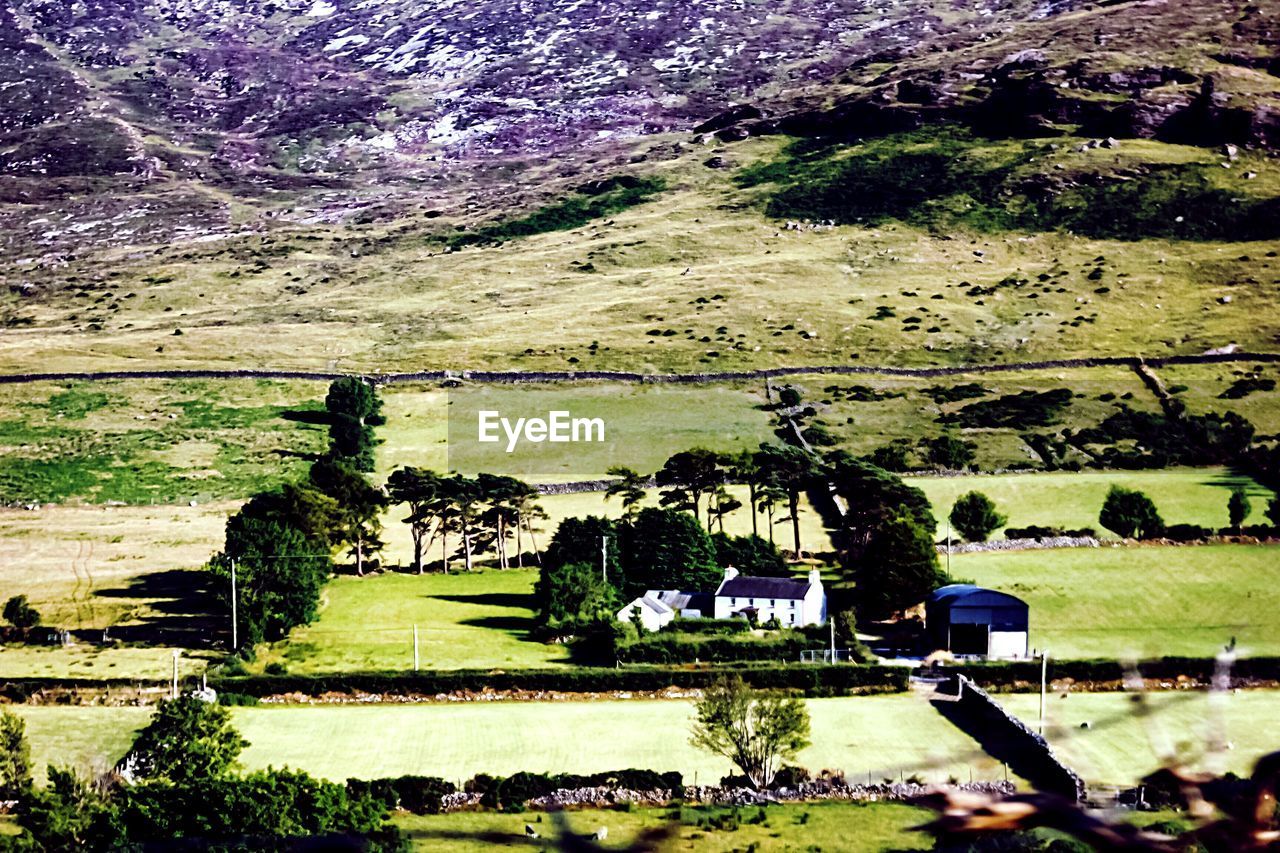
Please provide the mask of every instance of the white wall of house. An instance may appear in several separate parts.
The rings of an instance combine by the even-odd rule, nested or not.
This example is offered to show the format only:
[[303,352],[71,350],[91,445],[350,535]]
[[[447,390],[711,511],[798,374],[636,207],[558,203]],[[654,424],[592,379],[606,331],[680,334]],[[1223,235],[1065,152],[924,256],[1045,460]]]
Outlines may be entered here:
[[647,631],[656,631],[673,621],[675,614],[670,608],[656,608],[643,598],[637,598],[617,612],[617,619],[621,622],[634,623],[637,612],[641,623]]
[[[824,624],[826,620],[826,598],[819,571],[815,569],[810,574],[808,589],[804,598],[780,598],[734,597],[717,593],[714,600],[714,619],[732,619],[744,609],[751,607],[757,610],[759,623],[764,623],[776,618],[783,627]],[[737,577],[737,571],[731,568],[726,570],[726,581]]]

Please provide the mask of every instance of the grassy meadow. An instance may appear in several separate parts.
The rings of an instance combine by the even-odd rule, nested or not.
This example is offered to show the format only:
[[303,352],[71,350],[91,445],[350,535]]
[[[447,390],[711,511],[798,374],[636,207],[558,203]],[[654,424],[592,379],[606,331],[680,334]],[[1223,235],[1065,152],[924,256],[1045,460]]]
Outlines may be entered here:
[[421,669],[541,667],[567,660],[564,647],[528,640],[526,634],[534,625],[532,589],[538,572],[529,569],[477,573],[415,575],[388,573],[372,577],[340,576],[326,586],[321,617],[315,624],[295,629],[287,640],[276,644],[259,657],[255,668],[277,660],[298,673],[374,669],[411,669],[413,661],[413,625],[419,626],[419,652]]
[[[681,771],[689,782],[714,782],[731,770],[729,762],[701,752],[688,743],[694,704],[681,700],[602,700],[581,702],[482,702],[417,705],[269,706],[233,709],[235,723],[251,744],[242,757],[247,768],[288,765],[331,779],[425,773],[461,781],[480,771],[507,775],[520,770],[583,773],[630,767]],[[855,778],[879,779],[917,774],[930,779],[965,778],[1002,778],[1004,768],[982,753],[974,742],[944,719],[921,696],[901,695],[808,700],[812,723],[812,745],[800,753],[799,764],[814,769],[842,769]]]
[[[1140,718],[1135,712],[1134,695],[1122,693],[1063,693],[1049,696],[1046,706],[1046,738],[1065,761],[1092,784],[1131,784],[1163,765],[1168,755],[1175,755],[1190,768],[1221,774],[1228,771],[1247,776],[1258,758],[1277,748],[1275,722],[1280,716],[1280,692],[1273,690],[1241,690],[1225,694],[1179,691],[1148,693],[1145,700],[1150,713]],[[997,697],[1008,709],[1034,727],[1039,723],[1038,695],[1016,694]]]
[[6,707],[23,719],[31,751],[31,766],[37,783],[45,782],[47,766],[70,767],[86,774],[98,775],[109,770],[127,753],[137,731],[144,727],[152,716],[153,708],[142,707],[59,706],[14,705]]
[[[823,850],[855,849],[862,853],[932,849],[929,837],[909,831],[930,818],[926,811],[896,803],[869,803],[855,804],[815,803],[773,805],[765,809],[694,808],[610,810],[595,810],[565,813],[568,830],[583,835],[606,828],[610,844],[631,842],[643,832],[674,824],[675,834],[668,844],[670,849],[693,849],[722,853],[744,850],[774,851],[795,850],[802,839],[806,849]],[[535,850],[558,849],[547,837],[555,837],[553,818],[540,814],[504,814],[488,812],[464,812],[445,815],[423,816],[405,815],[394,818],[415,850],[455,853],[484,853],[497,846]],[[528,838],[524,825],[531,823],[542,838]]]
[[[1266,348],[1278,330],[1270,308],[1268,242],[1238,242],[1220,233],[1186,240],[1149,227],[1116,239],[1053,216],[1043,222],[980,221],[971,216],[931,223],[914,209],[826,228],[784,228],[785,220],[815,219],[791,185],[807,186],[779,137],[737,143],[727,155],[734,169],[706,169],[702,150],[642,167],[669,187],[653,200],[576,228],[448,252],[437,239],[458,225],[479,226],[474,215],[345,227],[280,223],[271,235],[247,235],[212,244],[158,247],[137,257],[124,248],[93,259],[114,272],[107,282],[65,288],[63,272],[45,300],[3,299],[17,320],[0,345],[0,371],[116,368],[124,360],[174,368],[237,364],[376,372],[432,367],[665,370],[823,363],[956,363],[1138,353],[1198,352],[1235,341],[1245,348]],[[1018,159],[1020,179],[1058,170],[1090,187],[1090,176],[1159,165],[1206,172],[1216,188],[1252,198],[1275,184],[1275,163],[1250,156],[1256,182],[1219,168],[1216,151],[1131,139],[1120,150],[1077,152],[1078,139],[968,142],[955,160],[990,165]],[[899,143],[880,139],[832,153],[832,162]],[[773,203],[782,195],[800,206],[784,211]]]
[[1146,471],[1108,471],[1048,472],[1004,475],[978,475],[962,477],[907,477],[908,482],[922,489],[931,501],[941,532],[945,530],[946,518],[957,498],[970,491],[979,491],[991,498],[1008,518],[1008,526],[1022,527],[1034,524],[1067,528],[1093,527],[1102,538],[1115,537],[1097,521],[1107,492],[1112,485],[1143,491],[1152,498],[1166,523],[1192,523],[1217,529],[1228,525],[1227,502],[1233,487],[1245,487],[1250,498],[1252,511],[1247,523],[1266,524],[1265,509],[1273,493],[1249,478],[1222,468],[1171,468]]
[[305,472],[309,458],[327,445],[326,427],[314,423],[323,407],[324,386],[311,382],[187,379],[85,382],[47,382],[0,387],[0,504],[66,502],[148,504],[186,503],[241,498]]
[[1280,655],[1280,620],[1273,602],[1279,549],[1274,546],[1213,545],[1180,547],[1109,547],[956,555],[951,558],[953,576],[1016,595],[1030,604],[1030,644],[1059,658],[1141,658],[1180,655],[1211,658],[1234,638],[1245,655]]
[[[44,624],[72,630],[73,644],[67,647],[0,645],[0,677],[37,676],[67,676],[117,678],[167,678],[172,669],[172,650],[203,644],[208,632],[227,629],[208,615],[209,604],[195,571],[221,546],[226,515],[235,505],[223,503],[193,506],[42,506],[37,510],[0,509],[0,601],[21,593],[40,612]],[[179,666],[184,673],[199,672],[207,664],[205,653],[184,653]],[[113,642],[101,643],[104,628]]]
[[1237,412],[1256,426],[1261,435],[1280,435],[1280,367],[1279,363],[1243,364],[1181,365],[1159,368],[1158,374],[1170,392],[1194,414],[1228,410]]

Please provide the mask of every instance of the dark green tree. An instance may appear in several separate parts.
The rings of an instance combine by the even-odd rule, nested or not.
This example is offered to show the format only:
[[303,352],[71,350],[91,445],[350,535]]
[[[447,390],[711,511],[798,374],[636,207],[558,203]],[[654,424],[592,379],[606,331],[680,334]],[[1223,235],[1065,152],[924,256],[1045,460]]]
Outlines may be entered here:
[[15,628],[22,629],[28,629],[38,626],[41,621],[41,616],[35,608],[30,605],[26,595],[17,595],[8,599],[5,603],[2,614],[5,621]]
[[1150,539],[1162,535],[1165,525],[1152,500],[1145,494],[1139,491],[1112,485],[1105,499],[1099,519],[1102,526],[1124,538]]
[[357,574],[363,576],[366,558],[379,552],[384,544],[381,539],[383,510],[388,506],[389,500],[385,491],[371,484],[350,461],[334,458],[318,460],[311,468],[310,479],[314,487],[334,500],[337,510],[331,538],[334,544],[347,547],[354,560]]
[[647,478],[630,468],[622,465],[609,468],[607,474],[617,479],[609,485],[605,491],[605,500],[619,496],[626,517],[631,517],[637,512],[646,495]]
[[56,851],[120,849],[124,836],[117,809],[105,796],[70,769],[50,766],[48,770],[48,784],[45,788],[33,789],[21,804],[21,826],[31,834],[38,850]]
[[846,564],[846,571],[850,570],[856,585],[857,610],[860,617],[876,620],[888,618],[923,601],[931,592],[948,581],[940,568],[935,544],[929,531],[912,515],[903,513],[892,517],[877,527],[862,554],[852,565]]
[[[603,558],[607,561],[606,572],[608,582],[617,589],[623,585],[622,554],[618,522],[604,517],[588,516],[566,518],[559,525],[546,550],[540,572],[539,589],[549,591],[560,588],[561,584],[555,576],[567,566],[578,564],[594,567],[594,575],[599,577]],[[539,610],[545,614],[563,607],[539,593]]]
[[1268,519],[1272,526],[1276,528],[1280,528],[1280,497],[1274,497],[1269,501],[1266,513]]
[[31,784],[31,772],[29,744],[25,735],[25,722],[22,717],[6,709],[0,709],[0,799],[13,800],[24,796]]
[[327,543],[310,538],[298,529],[274,520],[265,520],[246,515],[243,510],[228,520],[224,550],[212,559],[209,569],[218,593],[230,604],[230,578],[233,561],[236,569],[238,613],[242,644],[283,638],[292,627],[312,622],[317,614],[321,591],[332,568]]
[[799,502],[801,494],[814,483],[819,474],[819,466],[810,454],[799,448],[788,445],[762,444],[754,459],[764,482],[783,491],[786,495],[793,535],[794,554],[798,560],[802,553],[799,514]]
[[612,618],[620,606],[615,588],[602,577],[599,561],[593,563],[583,562],[563,564],[553,569],[544,569],[535,587],[535,594],[542,623],[547,625],[582,624]]
[[1244,523],[1252,509],[1251,503],[1244,488],[1237,486],[1231,492],[1228,501],[1229,524],[1236,532],[1238,536],[1241,532]]
[[951,524],[968,542],[986,542],[991,534],[1004,525],[1007,521],[1007,517],[999,513],[993,501],[981,492],[971,491],[958,498],[953,506],[949,516]]
[[345,377],[334,381],[330,386],[325,402],[330,421],[330,455],[345,460],[361,471],[373,471],[375,463],[374,449],[377,443],[373,428],[386,422],[382,414],[382,402],[375,386],[358,377]]
[[645,508],[620,530],[622,564],[625,578],[621,588],[624,601],[632,598],[648,589],[674,589],[696,591],[710,591],[716,588],[724,573],[716,563],[715,550],[705,530],[695,517],[687,513],[669,509]]
[[151,720],[135,739],[129,758],[135,776],[140,779],[164,779],[179,785],[186,785],[223,776],[230,772],[239,755],[248,744],[231,723],[230,712],[224,707],[189,694],[160,702]]
[[887,471],[900,473],[910,470],[911,464],[910,448],[908,443],[903,441],[895,441],[875,449],[871,454],[866,457],[866,461],[875,466]]
[[975,457],[975,449],[972,443],[958,438],[950,434],[944,435],[922,441],[926,448],[929,462],[937,468],[947,470],[966,470],[971,466]]
[[899,515],[907,515],[931,538],[936,532],[936,523],[930,503],[922,490],[908,484],[899,477],[862,460],[838,455],[831,460],[830,481],[835,494],[845,501],[846,512],[842,520],[837,543],[847,562],[857,562],[862,551],[868,547],[873,536],[891,519]]
[[411,467],[398,468],[389,475],[387,486],[388,494],[391,502],[408,504],[409,516],[403,520],[409,527],[413,545],[413,568],[420,575],[423,571],[423,555],[433,531],[439,532],[441,520],[439,508],[442,495],[441,476],[433,471]]
[[302,484],[288,483],[276,490],[255,495],[241,507],[236,515],[244,520],[251,519],[295,529],[316,545],[317,550],[325,550],[340,543],[342,539],[342,512],[337,501],[309,483]]
[[711,535],[718,564],[723,567],[735,566],[743,575],[761,577],[792,577],[793,574],[779,550],[770,542],[756,535],[740,536],[730,536],[720,531]]
[[711,500],[716,490],[724,481],[726,474],[723,457],[716,452],[700,448],[679,452],[670,457],[655,475],[657,485],[663,488],[660,499],[663,506],[690,511],[698,521],[703,521],[701,509],[705,497],[707,504],[706,524],[711,525]]

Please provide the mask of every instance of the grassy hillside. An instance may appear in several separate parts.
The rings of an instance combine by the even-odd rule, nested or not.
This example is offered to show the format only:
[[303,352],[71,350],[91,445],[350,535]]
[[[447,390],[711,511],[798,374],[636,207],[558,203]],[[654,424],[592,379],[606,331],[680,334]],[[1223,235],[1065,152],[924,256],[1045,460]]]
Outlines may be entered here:
[[[211,244],[105,254],[106,279],[33,276],[37,297],[0,296],[12,330],[0,347],[0,369],[88,369],[137,360],[159,367],[241,364],[376,371],[425,367],[688,369],[815,363],[939,363],[1113,354],[1195,352],[1233,342],[1265,350],[1278,330],[1266,309],[1275,272],[1270,242],[1235,230],[1190,235],[1153,228],[1118,239],[1104,229],[1078,231],[1071,217],[1052,213],[987,227],[966,214],[940,228],[915,208],[830,227],[785,225],[809,214],[769,206],[787,187],[813,187],[783,139],[755,139],[719,153],[671,136],[662,143],[682,145],[683,156],[638,167],[640,175],[662,178],[667,188],[651,201],[568,229],[444,253],[438,243],[449,227],[415,217],[378,225],[298,226]],[[952,141],[969,160],[1017,159],[1017,180],[1063,175],[1149,187],[1155,216],[1197,221],[1199,204],[1163,187],[1165,168],[1193,170],[1213,191],[1266,200],[1276,193],[1275,163],[1256,156],[1232,170],[1218,169],[1219,155],[1204,148],[1126,140],[1118,150],[1074,150],[1083,140],[1068,137],[1010,142]],[[882,157],[887,142],[814,152],[815,169],[853,157]],[[702,165],[714,152],[730,169]],[[964,210],[963,192],[946,204]]]

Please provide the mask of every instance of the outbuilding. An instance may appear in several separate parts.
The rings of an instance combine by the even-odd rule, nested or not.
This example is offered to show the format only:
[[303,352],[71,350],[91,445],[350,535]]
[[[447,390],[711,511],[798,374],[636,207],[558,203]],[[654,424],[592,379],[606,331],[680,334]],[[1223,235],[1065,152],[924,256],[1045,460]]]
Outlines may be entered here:
[[937,589],[926,602],[926,629],[934,649],[942,649],[961,656],[979,656],[992,659],[1024,659],[1028,657],[1029,608],[1026,602],[1009,594],[968,584],[952,584]]

